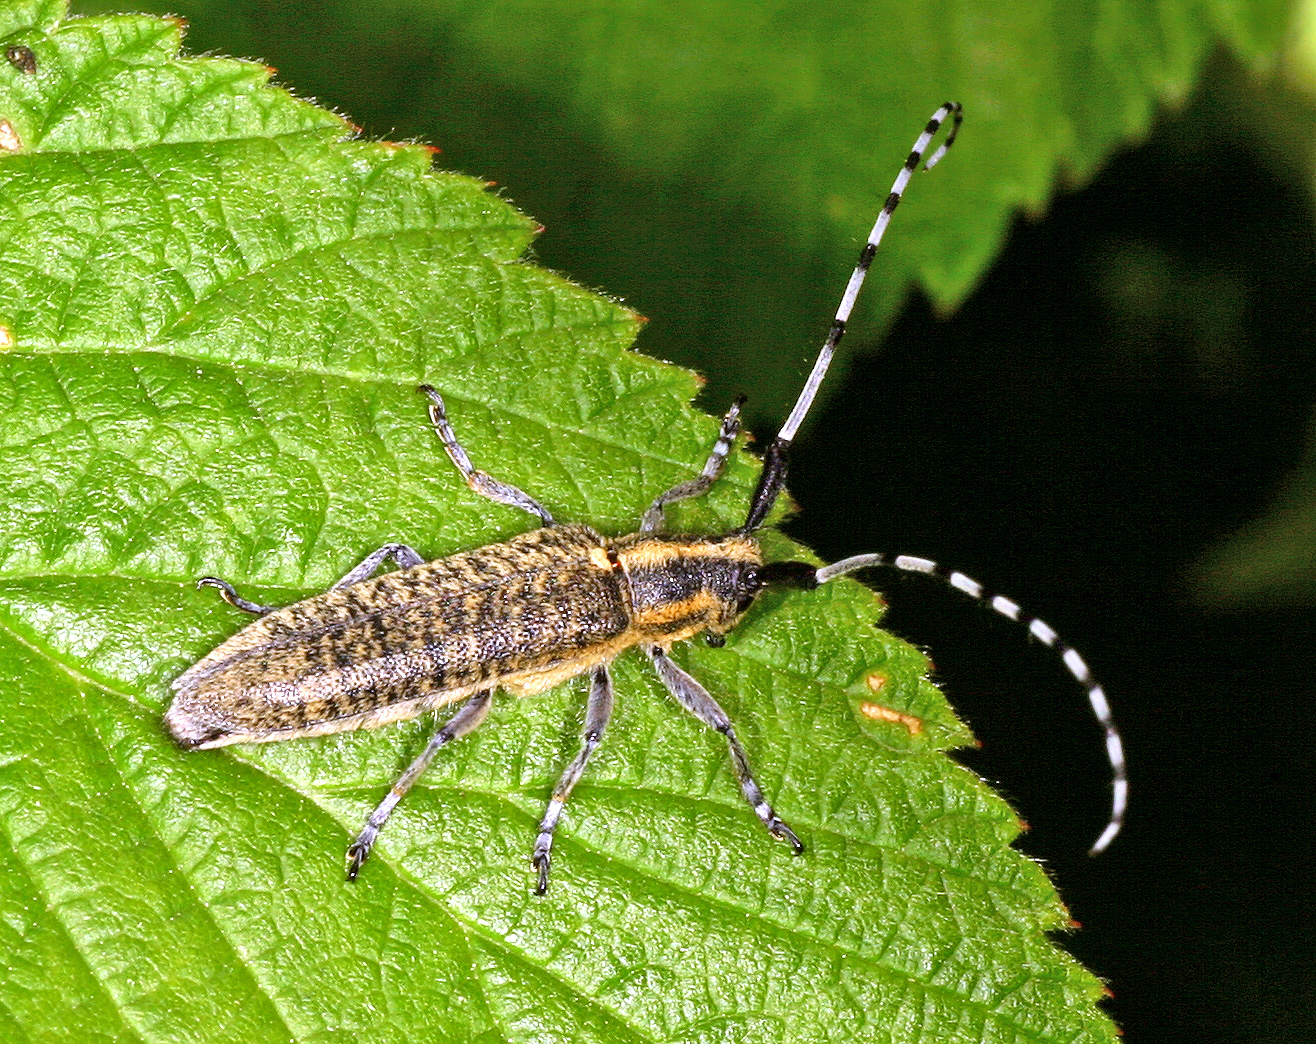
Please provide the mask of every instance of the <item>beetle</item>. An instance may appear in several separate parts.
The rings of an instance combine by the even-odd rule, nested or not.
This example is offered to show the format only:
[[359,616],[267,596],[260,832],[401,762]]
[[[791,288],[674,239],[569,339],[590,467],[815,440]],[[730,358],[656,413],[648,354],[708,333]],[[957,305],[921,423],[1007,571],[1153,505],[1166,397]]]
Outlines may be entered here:
[[[164,724],[180,746],[191,750],[316,735],[379,726],[461,702],[370,815],[347,853],[347,876],[355,879],[392,811],[442,748],[484,722],[496,689],[527,697],[588,672],[590,684],[580,748],[559,779],[539,824],[531,858],[537,895],[548,889],[553,837],[566,803],[604,733],[615,701],[609,664],[625,650],[639,646],[676,702],[725,737],[742,795],[768,832],[800,854],[805,846],[764,797],[729,717],[708,690],[670,659],[672,645],[700,634],[717,647],[767,587],[810,589],[861,569],[883,566],[943,575],[947,582],[1026,626],[1034,636],[1057,649],[1074,677],[1085,686],[1105,733],[1116,785],[1112,817],[1094,851],[1105,847],[1120,828],[1127,789],[1121,743],[1102,693],[1082,659],[1042,623],[958,573],[945,572],[927,559],[860,555],[821,568],[799,561],[766,562],[756,538],[784,486],[791,445],[826,374],[878,245],[912,175],[943,123],[953,121],[945,140],[924,165],[929,170],[946,154],[963,121],[961,105],[948,101],[933,114],[912,148],[869,235],[817,360],[786,422],[766,450],[762,469],[742,526],[720,536],[664,533],[664,509],[668,504],[703,495],[718,478],[739,433],[741,399],[729,409],[700,475],[660,493],[645,512],[636,533],[613,538],[580,524],[561,524],[530,495],[475,468],[447,418],[440,392],[422,384],[434,429],[453,464],[474,492],[537,517],[541,527],[499,543],[428,562],[409,546],[393,542],[375,550],[324,593],[279,609],[245,600],[227,580],[205,576],[197,584],[217,588],[226,602],[261,617],[177,677]],[[397,570],[374,575],[390,559]]]

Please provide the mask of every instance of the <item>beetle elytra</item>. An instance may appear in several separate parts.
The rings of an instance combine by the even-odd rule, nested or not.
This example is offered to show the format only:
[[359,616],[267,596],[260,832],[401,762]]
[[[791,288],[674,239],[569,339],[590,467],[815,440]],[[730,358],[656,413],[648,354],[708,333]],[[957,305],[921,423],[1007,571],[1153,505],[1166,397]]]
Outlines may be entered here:
[[[271,741],[377,726],[460,703],[371,814],[347,853],[348,877],[356,877],[392,811],[442,747],[482,724],[496,689],[532,696],[586,672],[591,678],[580,750],[561,775],[539,825],[531,856],[537,894],[548,888],[553,836],[567,801],[606,729],[614,701],[609,665],[621,652],[638,645],[680,706],[725,736],[742,795],[769,833],[800,852],[804,846],[763,796],[731,721],[712,695],[668,656],[673,644],[701,634],[718,646],[767,586],[809,589],[860,569],[883,566],[937,573],[940,569],[925,559],[862,555],[820,568],[801,562],[766,562],[755,538],[783,488],[790,446],[820,387],[877,247],[914,170],[945,121],[954,120],[945,140],[924,166],[930,170],[951,146],[963,117],[958,103],[945,103],[915,141],[864,247],[821,352],[784,426],[767,448],[760,477],[741,527],[721,535],[679,535],[662,532],[665,505],[704,494],[718,478],[739,433],[739,401],[728,412],[700,475],[656,496],[633,534],[612,539],[580,524],[560,524],[530,495],[475,468],[448,421],[440,393],[425,384],[432,423],[449,457],[473,491],[536,516],[541,526],[510,540],[429,562],[405,544],[388,544],[372,552],[327,592],[279,609],[247,601],[226,581],[207,576],[198,584],[216,587],[231,605],[261,616],[180,675],[164,722],[177,743],[188,749]],[[1105,734],[1116,783],[1111,820],[1094,850],[1106,846],[1121,826],[1126,788],[1122,749],[1104,698],[1081,658],[1045,626],[1005,599],[991,598],[963,574],[948,573],[948,582],[1027,626],[1033,635],[1059,650],[1068,669],[1087,689]],[[390,559],[398,569],[374,575]]]

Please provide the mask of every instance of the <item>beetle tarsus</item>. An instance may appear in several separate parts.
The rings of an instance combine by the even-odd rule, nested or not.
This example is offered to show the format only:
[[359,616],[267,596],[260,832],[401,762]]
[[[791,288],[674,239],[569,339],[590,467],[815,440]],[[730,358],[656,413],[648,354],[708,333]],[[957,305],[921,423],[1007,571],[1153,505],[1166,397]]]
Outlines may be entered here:
[[801,855],[805,851],[805,847],[796,834],[782,821],[778,818],[774,818],[773,822],[769,824],[768,828],[772,836],[785,841],[791,846],[795,855]]
[[348,881],[356,880],[362,866],[369,856],[370,848],[369,844],[358,840],[348,847],[346,858],[347,865],[346,870]]
[[532,858],[532,864],[538,872],[537,880],[533,894],[541,896],[547,892],[551,858],[549,852],[546,850],[542,852],[537,851]]
[[232,606],[246,612],[256,615],[265,615],[274,611],[275,607],[264,606],[244,598],[238,594],[232,584],[220,578],[209,576],[199,578],[196,582],[197,588],[212,587],[218,590],[222,599]]

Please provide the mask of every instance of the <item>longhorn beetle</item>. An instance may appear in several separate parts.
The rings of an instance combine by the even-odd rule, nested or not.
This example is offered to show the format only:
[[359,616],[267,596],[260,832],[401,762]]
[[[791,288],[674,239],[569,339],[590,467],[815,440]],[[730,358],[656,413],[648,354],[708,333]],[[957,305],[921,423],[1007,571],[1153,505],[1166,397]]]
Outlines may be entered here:
[[[800,853],[804,846],[764,797],[730,719],[709,692],[668,657],[672,644],[702,634],[717,647],[767,586],[810,589],[858,570],[881,566],[941,575],[948,583],[1027,627],[1032,635],[1058,650],[1067,668],[1086,690],[1105,733],[1114,777],[1113,814],[1092,851],[1104,849],[1121,827],[1127,789],[1121,744],[1104,697],[1081,657],[1045,625],[1005,598],[988,596],[976,582],[925,559],[864,554],[819,568],[797,561],[765,562],[756,536],[783,488],[790,446],[821,385],[876,250],[914,170],[945,120],[954,119],[948,135],[924,166],[930,170],[951,147],[963,118],[959,103],[946,103],[936,111],[913,146],[871,231],[816,362],[785,424],[768,448],[743,525],[721,536],[664,534],[664,507],[705,493],[721,474],[738,433],[740,400],[731,406],[700,474],[656,496],[634,534],[610,539],[581,524],[560,524],[530,495],[475,468],[451,427],[439,392],[424,384],[431,421],[447,454],[473,491],[534,515],[542,526],[510,540],[430,562],[404,544],[386,544],[370,554],[325,593],[279,609],[243,599],[227,581],[205,576],[197,585],[215,587],[230,605],[261,616],[178,677],[164,723],[187,750],[285,739],[381,725],[462,701],[376,807],[347,851],[347,875],[355,878],[394,808],[444,745],[474,730],[486,718],[495,689],[531,696],[588,671],[591,679],[580,750],[561,775],[539,825],[532,856],[538,894],[547,889],[553,836],[566,802],[603,734],[614,704],[609,663],[635,645],[650,659],[659,678],[682,708],[725,736],[742,794],[768,832]],[[391,558],[397,571],[373,576]]]

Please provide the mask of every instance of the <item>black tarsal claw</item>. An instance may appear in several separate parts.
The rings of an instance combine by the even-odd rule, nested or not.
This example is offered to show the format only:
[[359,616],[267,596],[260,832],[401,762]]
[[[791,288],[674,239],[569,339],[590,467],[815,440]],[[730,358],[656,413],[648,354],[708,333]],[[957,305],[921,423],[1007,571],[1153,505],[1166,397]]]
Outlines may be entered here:
[[358,844],[352,844],[347,851],[347,880],[352,881],[356,880],[362,866],[369,856],[369,850]]
[[774,823],[771,833],[776,837],[790,844],[795,855],[801,855],[805,851],[805,847],[796,834],[783,822],[778,820]]

